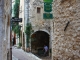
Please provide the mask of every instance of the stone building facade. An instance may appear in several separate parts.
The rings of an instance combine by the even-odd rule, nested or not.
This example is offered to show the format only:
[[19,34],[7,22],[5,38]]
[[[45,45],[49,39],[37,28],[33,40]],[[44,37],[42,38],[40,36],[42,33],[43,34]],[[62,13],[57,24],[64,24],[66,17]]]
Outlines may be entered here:
[[48,30],[46,31],[50,32],[50,20],[49,19],[47,20],[43,19],[44,8],[44,4],[43,2],[42,4],[43,0],[35,0],[32,2],[31,0],[30,5],[30,21],[32,25],[34,31],[41,30]]
[[11,16],[10,18],[11,8],[11,0],[0,0],[0,60],[11,60],[9,56],[10,50],[10,22]]
[[[48,32],[50,34],[50,38],[51,42],[50,44],[53,46],[51,46],[52,50],[52,60],[80,60],[80,32],[79,34],[80,30],[80,16],[79,18],[80,14],[79,12],[80,10],[80,3],[79,5],[80,1],[78,0],[54,0],[53,3],[53,13],[54,19],[50,20],[45,20],[43,19],[43,15],[42,15],[44,11],[42,10],[44,10],[43,1],[41,0],[30,0],[29,13],[29,18],[32,25],[32,28],[34,31],[35,32],[39,30]],[[40,8],[41,9],[41,13],[37,13],[37,8]],[[26,14],[26,12],[24,13]],[[26,16],[28,15],[24,15]]]
[[53,33],[54,31],[54,36],[52,37],[54,37],[53,41],[52,45],[53,43],[52,50],[52,60],[80,60],[80,0],[54,0],[53,7],[54,21],[54,29]]
[[[29,0],[29,6],[28,8],[27,0],[23,0],[25,2],[22,2],[22,0],[19,1],[21,2],[20,5],[20,11],[22,12],[19,13],[19,17],[23,19],[21,20],[24,21],[20,23],[22,26],[22,37],[24,32],[24,38],[22,38],[22,43],[23,49],[26,49],[26,42],[27,44],[26,39],[25,28],[27,23],[28,13],[29,13],[29,21],[32,25],[32,30],[35,31],[31,33],[33,34],[37,31],[41,31],[45,32],[50,35],[51,35],[51,22],[48,18],[48,20],[43,19],[44,7],[44,5],[43,0]],[[38,7],[40,10],[40,11],[38,14],[37,9]],[[49,40],[51,42],[51,36]],[[51,47],[51,43],[50,44],[50,49]],[[29,12],[26,11],[28,11],[28,10],[29,8]]]
[[[53,19],[44,19],[43,17],[43,13],[45,13],[44,8],[44,4],[43,0],[32,0],[34,1],[31,0],[30,3],[30,8],[29,13],[30,17],[29,18],[32,25],[32,29],[34,32],[32,32],[32,36],[35,32],[40,31],[45,32],[49,35],[49,43],[48,41],[49,45],[49,50],[53,49],[52,48],[52,44],[53,36],[53,21],[52,23]],[[51,53],[50,51],[49,53]],[[52,12],[53,14],[53,11]],[[46,40],[45,39],[45,41],[46,41]],[[44,42],[44,44],[45,44],[45,43]],[[51,57],[51,54],[50,55]]]

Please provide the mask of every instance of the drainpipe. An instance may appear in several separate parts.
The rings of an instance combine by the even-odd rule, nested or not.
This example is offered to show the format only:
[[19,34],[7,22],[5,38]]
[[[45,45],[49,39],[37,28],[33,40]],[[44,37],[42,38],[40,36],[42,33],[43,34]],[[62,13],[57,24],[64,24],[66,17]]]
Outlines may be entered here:
[[[26,27],[29,22],[29,0],[25,1],[27,2],[27,20]],[[29,42],[27,38],[29,37],[26,35],[26,47],[29,52],[30,48],[28,48],[29,46]]]
[[[28,0],[27,5],[28,5],[27,8],[27,25],[29,22],[29,0]],[[29,45],[28,40],[27,42],[27,48]]]
[[50,40],[49,45],[50,43],[50,50],[51,48],[50,53],[49,51],[51,58],[52,56],[52,43],[54,39],[53,37],[55,36],[53,36],[54,30],[53,32],[54,26],[53,28],[54,25],[53,20],[50,20],[50,25],[51,29],[50,34],[51,32],[50,36]]

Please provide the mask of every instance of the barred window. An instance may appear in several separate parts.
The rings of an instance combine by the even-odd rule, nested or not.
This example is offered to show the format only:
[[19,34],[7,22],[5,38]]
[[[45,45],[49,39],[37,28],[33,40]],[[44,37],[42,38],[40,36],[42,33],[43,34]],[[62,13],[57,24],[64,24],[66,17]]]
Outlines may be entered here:
[[40,7],[37,7],[37,13],[40,13],[41,9]]

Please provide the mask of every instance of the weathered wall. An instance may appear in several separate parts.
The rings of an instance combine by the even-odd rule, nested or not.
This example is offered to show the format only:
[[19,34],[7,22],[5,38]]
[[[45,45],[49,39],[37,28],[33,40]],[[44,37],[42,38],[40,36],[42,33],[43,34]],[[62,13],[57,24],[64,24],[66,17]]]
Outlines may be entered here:
[[[0,0],[0,60],[7,60],[7,57],[8,49],[10,49],[10,17],[11,9],[10,11],[11,7],[11,1],[9,0]],[[9,60],[9,59],[8,58],[8,60]]]
[[2,60],[2,46],[3,34],[4,30],[3,32],[3,27],[2,27],[3,25],[2,16],[3,18],[2,13],[3,9],[2,11],[3,6],[1,5],[3,5],[3,1],[1,0],[0,1],[0,60]]
[[[4,6],[3,9],[4,7],[3,12],[4,10],[3,15],[4,19],[3,17],[4,25],[5,34],[4,32],[5,36],[4,34],[3,47],[2,45],[3,49],[3,53],[4,51],[3,56],[3,60],[7,60],[6,59],[10,60],[10,55],[9,57],[10,53],[10,25],[11,13],[11,1],[9,0],[5,0],[4,2]],[[8,56],[7,57],[7,55],[8,55]]]
[[[53,9],[54,14],[53,12],[54,16],[54,35],[53,46],[52,49],[53,47],[52,54],[52,60],[80,60],[80,0],[54,0]],[[66,25],[68,21],[70,22],[67,27],[65,31],[64,30]]]
[[[30,16],[31,14],[30,19],[31,23],[33,27],[32,27],[34,31],[43,30],[48,30],[46,31],[50,32],[50,19],[46,19],[46,20],[43,19],[44,7],[44,3],[40,3],[40,1],[43,2],[43,0],[35,0],[32,2],[30,2],[30,10],[31,8],[30,12]],[[37,7],[41,8],[40,9],[40,13],[37,13]]]

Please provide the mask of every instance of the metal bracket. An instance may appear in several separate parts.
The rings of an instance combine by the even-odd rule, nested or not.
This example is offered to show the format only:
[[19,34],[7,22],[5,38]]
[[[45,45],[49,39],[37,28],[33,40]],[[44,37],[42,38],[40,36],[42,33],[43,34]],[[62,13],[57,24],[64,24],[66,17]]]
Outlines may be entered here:
[[66,30],[70,22],[68,21],[64,29],[64,32]]

